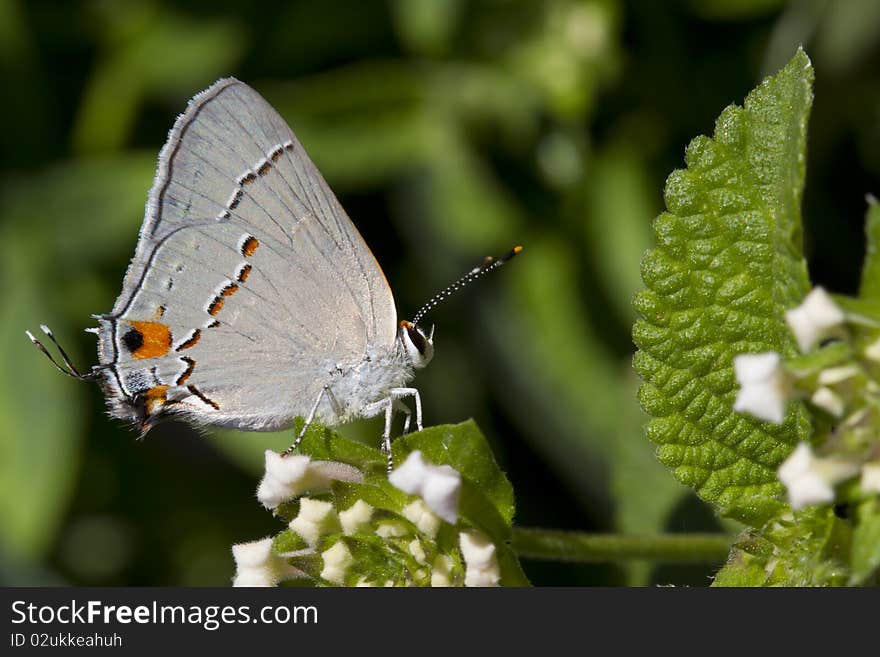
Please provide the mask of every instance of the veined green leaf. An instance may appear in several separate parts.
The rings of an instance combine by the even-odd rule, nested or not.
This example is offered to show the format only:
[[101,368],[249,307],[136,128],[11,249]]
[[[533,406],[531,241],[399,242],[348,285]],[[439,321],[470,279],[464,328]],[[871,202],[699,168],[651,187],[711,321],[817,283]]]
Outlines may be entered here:
[[783,425],[764,423],[731,410],[737,391],[731,362],[736,353],[774,351],[790,357],[797,352],[783,320],[784,311],[800,302],[809,285],[801,249],[800,199],[803,185],[807,121],[812,99],[813,71],[808,57],[801,49],[777,76],[764,80],[747,98],[743,107],[729,106],[718,119],[714,138],[699,137],[691,142],[686,153],[687,170],[674,171],[666,182],[665,198],[668,211],[657,218],[653,227],[658,246],[646,254],[641,266],[646,288],[636,296],[635,306],[644,319],[636,322],[633,333],[638,349],[633,365],[645,381],[639,392],[640,403],[653,418],[647,429],[648,437],[659,444],[658,457],[686,484],[725,514],[755,524],[782,508],[776,470],[797,441],[807,436],[809,421],[801,403],[792,403]]

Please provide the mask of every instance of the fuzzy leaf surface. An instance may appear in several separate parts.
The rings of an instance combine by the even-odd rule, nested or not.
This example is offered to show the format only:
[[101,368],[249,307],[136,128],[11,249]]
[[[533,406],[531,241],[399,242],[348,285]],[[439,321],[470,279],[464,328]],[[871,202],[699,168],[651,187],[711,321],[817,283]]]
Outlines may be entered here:
[[784,311],[800,303],[809,286],[802,251],[800,205],[804,177],[807,122],[812,99],[813,66],[801,50],[776,76],[766,79],[748,95],[743,107],[731,105],[718,117],[714,137],[695,138],[686,150],[687,169],[675,171],[668,178],[665,191],[666,211],[654,221],[655,247],[642,258],[642,276],[647,288],[636,295],[635,306],[641,317],[632,332],[638,349],[633,365],[644,381],[638,396],[643,407],[653,418],[647,426],[648,437],[659,445],[658,457],[677,477],[725,515],[756,525],[783,508],[776,469],[796,443],[807,436],[810,426],[802,404],[791,402],[783,425],[765,423],[731,410],[738,390],[731,362],[736,354],[776,351],[789,358],[797,352],[783,318]]

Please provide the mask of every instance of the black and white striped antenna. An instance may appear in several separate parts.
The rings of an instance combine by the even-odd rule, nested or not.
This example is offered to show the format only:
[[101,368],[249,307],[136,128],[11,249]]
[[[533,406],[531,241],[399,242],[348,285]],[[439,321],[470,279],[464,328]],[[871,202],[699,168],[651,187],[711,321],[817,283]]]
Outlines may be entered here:
[[456,292],[488,273],[502,266],[522,250],[522,246],[517,246],[500,258],[488,257],[479,265],[429,299],[416,314],[412,321],[413,326],[417,326],[420,320],[429,312]]

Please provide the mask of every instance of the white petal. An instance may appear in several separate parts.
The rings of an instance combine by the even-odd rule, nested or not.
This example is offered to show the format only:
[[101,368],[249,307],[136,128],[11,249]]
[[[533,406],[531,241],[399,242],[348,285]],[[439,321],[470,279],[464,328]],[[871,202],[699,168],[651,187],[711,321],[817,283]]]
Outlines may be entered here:
[[417,538],[411,541],[408,546],[408,550],[417,562],[422,565],[426,565],[426,554],[420,540]]
[[418,449],[409,454],[403,463],[389,474],[388,479],[391,484],[400,490],[409,494],[419,494],[423,484],[428,475],[427,470],[427,463],[423,460],[421,452]]
[[774,352],[757,354],[741,354],[734,357],[733,364],[736,378],[740,386],[733,408],[737,412],[747,413],[761,420],[778,423],[783,423],[788,397],[788,384],[787,377],[782,367],[780,356]]
[[880,493],[880,461],[873,461],[863,465],[861,471],[860,486],[863,491]]
[[364,500],[358,499],[350,508],[338,514],[340,523],[345,534],[350,535],[357,533],[363,527],[369,524],[374,510],[372,506],[365,502]]
[[781,365],[781,356],[775,352],[754,353],[739,354],[733,358],[735,377],[740,385],[750,383],[770,381],[778,375]]
[[865,357],[875,362],[880,362],[880,339],[878,339],[866,347],[865,346],[864,353]]
[[832,486],[818,474],[811,473],[800,477],[787,485],[789,502],[793,510],[798,510],[807,506],[830,503],[834,500],[834,491]]
[[402,515],[419,529],[419,531],[432,538],[436,536],[442,520],[432,512],[423,500],[418,499],[402,508]]
[[310,457],[303,455],[292,455],[284,457],[268,449],[265,454],[265,475],[257,490],[257,497],[266,508],[274,509],[282,503],[298,496],[307,491],[317,493],[329,490],[333,480],[355,482],[363,481],[363,475],[358,469],[346,464],[328,461],[311,461]]
[[341,585],[344,583],[344,577],[347,570],[354,562],[354,558],[344,542],[340,540],[321,554],[323,562],[323,568],[320,575],[322,579]]
[[465,581],[465,586],[497,586],[500,579],[500,570],[497,562],[495,545],[483,533],[476,531],[460,532],[459,540],[461,551],[466,564]]
[[309,546],[314,547],[323,535],[342,530],[335,510],[330,502],[303,497],[300,501],[300,509],[298,515],[289,524],[289,528],[305,540]]
[[834,385],[842,382],[859,374],[860,372],[859,367],[852,365],[829,368],[821,371],[818,377],[818,383],[821,385]]
[[301,571],[289,564],[272,550],[272,537],[256,541],[233,545],[232,551],[236,566],[236,574],[233,580],[233,587],[249,586],[254,587],[262,587],[275,586],[278,582],[304,575]]
[[843,399],[827,387],[820,387],[815,391],[810,400],[813,405],[824,410],[835,417],[841,417],[845,409],[845,405]]
[[236,567],[260,567],[266,564],[271,557],[273,540],[270,536],[261,540],[232,545],[232,552]]
[[305,475],[311,460],[309,456],[301,455],[291,455],[284,457],[278,453],[271,450],[265,450],[265,471],[266,477],[276,480],[280,483],[285,484],[289,484],[298,480]]
[[741,387],[733,406],[733,410],[742,413],[746,413],[764,421],[780,424],[784,421],[787,397],[780,393],[779,386],[764,384],[748,384]]
[[403,523],[391,521],[380,522],[375,533],[382,538],[393,538],[405,536],[409,533],[409,529]]
[[838,458],[817,458],[808,444],[801,442],[795,449],[778,470],[778,477],[787,489],[790,504],[795,511],[809,505],[829,503],[835,499],[834,485],[858,473],[858,465]]
[[448,465],[435,465],[425,462],[419,449],[409,454],[403,464],[389,475],[389,482],[399,489],[407,493],[420,495],[434,514],[452,524],[457,523],[461,477],[458,472]]
[[785,313],[785,319],[795,337],[802,352],[806,352],[813,348],[820,340],[833,334],[845,319],[845,315],[823,288],[816,286],[805,298],[801,304]]
[[449,466],[440,466],[435,468],[423,486],[422,496],[428,506],[435,514],[451,524],[456,524],[458,517],[458,509],[461,484],[461,478],[458,472]]
[[451,575],[454,563],[452,558],[448,555],[438,555],[433,562],[432,566],[431,587],[448,587],[452,585],[452,580]]

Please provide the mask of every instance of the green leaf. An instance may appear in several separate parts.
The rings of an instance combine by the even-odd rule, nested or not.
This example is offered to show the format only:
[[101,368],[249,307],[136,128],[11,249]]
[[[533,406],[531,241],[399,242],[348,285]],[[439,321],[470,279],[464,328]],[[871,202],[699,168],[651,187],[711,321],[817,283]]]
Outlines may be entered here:
[[668,211],[655,220],[654,231],[658,246],[643,257],[642,272],[647,289],[636,295],[635,307],[644,318],[635,324],[633,334],[638,349],[633,365],[645,381],[639,392],[640,403],[653,418],[647,429],[648,437],[659,444],[658,456],[678,477],[726,515],[755,524],[783,508],[775,470],[796,443],[808,435],[809,421],[801,403],[792,403],[783,425],[766,424],[731,410],[737,392],[731,362],[736,353],[777,351],[789,357],[797,353],[782,314],[801,300],[809,285],[801,249],[800,199],[803,185],[807,120],[811,103],[813,71],[807,56],[801,49],[776,77],[765,80],[747,98],[743,107],[729,106],[718,119],[714,139],[698,136],[686,150],[687,169],[674,172],[667,181],[665,196]]
[[880,498],[874,496],[858,505],[855,511],[856,526],[853,532],[850,565],[851,570],[849,584],[854,585],[865,584],[872,576],[876,583],[880,583]]
[[[299,448],[300,453],[307,454],[315,460],[334,461],[345,463],[361,469],[363,472],[375,474],[380,471],[384,475],[387,462],[385,456],[378,450],[351,440],[329,429],[317,424],[312,424],[307,430]],[[296,426],[297,434],[302,424],[298,422]]]
[[866,215],[865,229],[866,233],[866,250],[859,292],[859,297],[863,300],[880,302],[880,204],[874,196],[868,196],[868,209]]
[[512,549],[506,545],[497,545],[497,550],[496,554],[501,574],[499,582],[501,586],[510,587],[527,587],[532,585],[522,569],[519,561]]
[[376,482],[379,485],[342,482],[333,482],[333,493],[337,509],[342,510],[347,510],[359,500],[363,500],[374,508],[386,510],[398,513],[407,502],[407,495],[389,484],[385,478],[384,482]]

